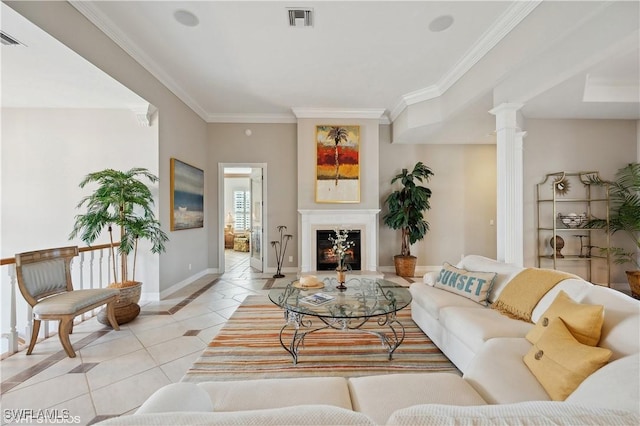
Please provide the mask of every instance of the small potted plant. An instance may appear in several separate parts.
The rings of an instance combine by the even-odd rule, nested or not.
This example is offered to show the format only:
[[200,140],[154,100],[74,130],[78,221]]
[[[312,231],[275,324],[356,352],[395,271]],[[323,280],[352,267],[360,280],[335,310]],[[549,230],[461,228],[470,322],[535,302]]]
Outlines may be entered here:
[[414,277],[417,258],[411,255],[410,246],[424,237],[429,230],[429,224],[424,218],[424,212],[430,209],[430,200],[432,193],[429,188],[417,184],[416,181],[423,182],[428,182],[433,173],[429,167],[418,161],[411,172],[404,169],[391,180],[392,186],[397,180],[402,184],[402,188],[394,191],[386,198],[385,203],[389,210],[383,217],[384,223],[392,229],[401,230],[402,247],[399,255],[394,256],[396,274],[405,277]]
[[607,186],[610,198],[609,221],[605,219],[592,218],[585,224],[585,228],[605,229],[611,234],[621,232],[632,240],[634,245],[634,250],[628,250],[618,247],[614,247],[607,249],[613,256],[616,264],[630,263],[635,265],[635,270],[626,271],[627,277],[633,297],[640,299],[640,163],[635,162],[619,169],[616,174],[614,182],[603,180],[598,177],[590,177],[590,183],[596,185]]
[[[111,244],[111,263],[114,281],[109,287],[120,289],[120,299],[116,306],[116,319],[119,324],[123,324],[133,319],[139,314],[140,308],[137,304],[139,300],[141,284],[135,278],[138,239],[146,239],[152,243],[151,251],[157,254],[165,251],[164,243],[169,240],[152,211],[154,201],[151,191],[140,177],[154,183],[159,179],[145,168],[133,168],[126,172],[109,169],[88,174],[78,185],[83,189],[87,184],[97,183],[98,187],[89,195],[81,199],[76,208],[86,208],[86,213],[77,215],[74,226],[69,238],[78,237],[90,246],[104,230],[108,231]],[[119,228],[120,241],[118,247],[120,266],[118,270],[114,253],[113,227]],[[130,278],[127,258],[133,252],[132,274]],[[98,316],[99,321],[107,324],[105,315],[101,312]]]

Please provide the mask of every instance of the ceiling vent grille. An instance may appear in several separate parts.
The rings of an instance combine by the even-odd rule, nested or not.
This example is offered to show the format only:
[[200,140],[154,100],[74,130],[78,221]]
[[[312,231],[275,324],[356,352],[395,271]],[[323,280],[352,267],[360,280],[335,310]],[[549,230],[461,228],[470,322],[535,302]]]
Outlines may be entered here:
[[288,10],[288,14],[289,26],[294,27],[313,27],[313,9],[303,9],[293,8]]
[[1,44],[7,46],[20,46],[20,45],[24,46],[24,45],[14,38],[3,31],[0,31],[0,36]]

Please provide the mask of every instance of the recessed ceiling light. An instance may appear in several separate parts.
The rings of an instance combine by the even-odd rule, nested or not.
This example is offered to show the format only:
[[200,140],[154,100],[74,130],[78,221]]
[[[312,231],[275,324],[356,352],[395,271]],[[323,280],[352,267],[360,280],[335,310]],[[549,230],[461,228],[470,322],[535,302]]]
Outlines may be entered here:
[[196,15],[188,11],[184,10],[178,10],[173,13],[175,19],[180,23],[186,26],[193,27],[199,25],[199,20]]
[[431,21],[428,27],[430,31],[435,32],[440,32],[445,30],[449,28],[454,22],[454,18],[450,15],[441,15]]

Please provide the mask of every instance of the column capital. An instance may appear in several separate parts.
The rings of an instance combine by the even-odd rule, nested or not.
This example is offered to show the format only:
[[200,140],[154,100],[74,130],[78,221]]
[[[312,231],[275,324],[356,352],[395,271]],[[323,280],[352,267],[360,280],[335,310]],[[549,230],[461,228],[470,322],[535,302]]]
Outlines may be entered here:
[[517,103],[503,103],[499,105],[494,107],[493,109],[489,110],[489,113],[493,115],[497,115],[503,113],[507,113],[512,112],[514,113],[521,109],[524,105],[525,104]]

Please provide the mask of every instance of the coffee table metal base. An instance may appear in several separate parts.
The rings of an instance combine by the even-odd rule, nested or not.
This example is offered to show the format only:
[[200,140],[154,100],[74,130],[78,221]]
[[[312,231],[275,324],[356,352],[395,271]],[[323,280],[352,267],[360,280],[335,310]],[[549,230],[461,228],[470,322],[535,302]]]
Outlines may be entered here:
[[[377,336],[380,340],[383,347],[387,349],[389,361],[391,360],[395,351],[403,341],[405,336],[405,331],[404,327],[396,318],[395,312],[364,318],[333,318],[329,317],[313,316],[321,321],[324,325],[314,327],[312,319],[305,319],[306,315],[287,310],[285,310],[284,315],[286,323],[281,329],[279,335],[280,342],[283,348],[292,356],[294,366],[298,361],[298,354],[300,346],[304,346],[304,340],[307,335],[319,331],[327,329],[333,329],[343,331],[356,331],[366,333]],[[361,327],[371,320],[375,321],[382,328],[387,326],[388,330],[380,331],[365,329]],[[283,338],[283,332],[291,325],[294,329],[290,342],[286,344]]]

